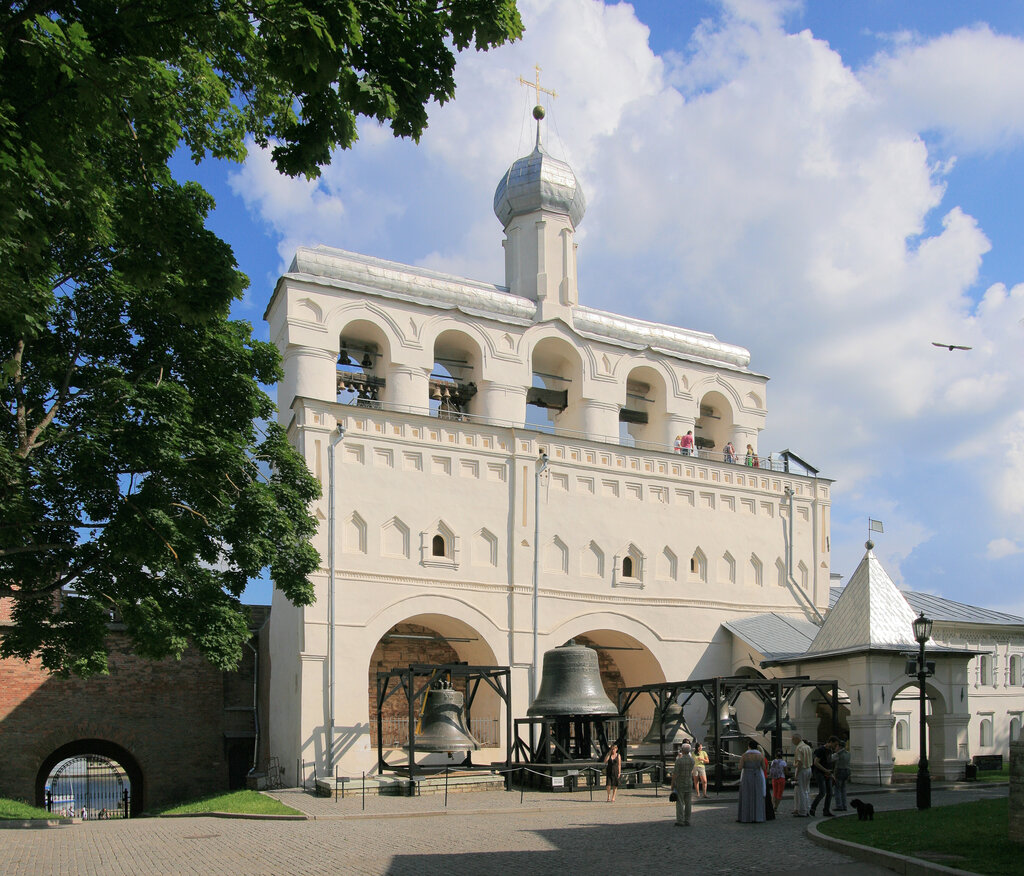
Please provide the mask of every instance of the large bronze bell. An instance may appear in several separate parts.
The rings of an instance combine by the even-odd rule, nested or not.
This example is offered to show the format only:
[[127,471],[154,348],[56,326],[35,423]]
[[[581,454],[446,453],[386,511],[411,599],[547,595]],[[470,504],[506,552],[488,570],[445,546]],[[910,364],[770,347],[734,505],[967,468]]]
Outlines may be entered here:
[[[756,726],[756,730],[762,733],[771,733],[775,731],[776,727],[776,718],[777,712],[774,701],[769,699],[764,702],[763,714],[760,720]],[[790,720],[787,710],[783,715],[781,723],[781,730],[789,732],[795,731],[795,727]]]
[[571,641],[548,651],[544,654],[541,686],[536,698],[527,710],[527,715],[545,717],[572,716],[610,716],[618,714],[618,710],[605,693],[601,681],[598,653],[593,649]]
[[464,696],[462,692],[454,689],[448,682],[441,682],[439,686],[431,688],[426,695],[426,700],[420,722],[420,729],[415,736],[416,749],[425,752],[444,752],[478,750],[481,746],[465,725]]
[[664,743],[666,748],[671,748],[674,744],[688,741],[692,735],[685,723],[682,706],[677,702],[673,700],[667,706],[662,716],[656,707],[650,729],[640,744],[645,745],[659,745],[662,725],[665,729]]

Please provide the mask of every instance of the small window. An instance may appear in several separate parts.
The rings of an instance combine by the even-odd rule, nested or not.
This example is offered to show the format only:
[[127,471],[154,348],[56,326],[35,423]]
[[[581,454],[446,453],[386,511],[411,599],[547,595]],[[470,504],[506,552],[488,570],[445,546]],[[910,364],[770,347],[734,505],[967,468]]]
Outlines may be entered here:
[[1013,716],[1010,721],[1009,728],[1010,741],[1015,742],[1020,740],[1021,726],[1021,720],[1020,716]]
[[1012,655],[1009,662],[1010,670],[1010,678],[1009,682],[1011,686],[1021,686],[1022,682],[1021,675],[1021,655]]
[[909,725],[906,720],[900,719],[896,725],[896,750],[910,750]]
[[993,747],[993,721],[989,718],[983,718],[980,724],[979,743],[980,747],[985,748]]
[[690,572],[693,574],[697,574],[698,564],[696,557],[691,557],[690,562]]
[[633,559],[627,555],[623,560],[622,565],[622,571],[623,577],[628,578],[634,577]]
[[447,556],[446,545],[445,538],[439,534],[432,537],[432,555],[436,557],[443,557]]
[[992,661],[990,655],[981,655],[978,662],[979,680],[979,685],[992,685]]

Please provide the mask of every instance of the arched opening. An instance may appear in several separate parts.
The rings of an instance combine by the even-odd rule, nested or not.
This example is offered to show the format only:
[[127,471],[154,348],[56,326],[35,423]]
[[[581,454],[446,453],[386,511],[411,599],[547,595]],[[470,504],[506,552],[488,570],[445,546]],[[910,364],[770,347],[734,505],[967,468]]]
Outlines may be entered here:
[[457,330],[447,330],[438,335],[434,343],[434,361],[429,380],[430,410],[432,415],[444,419],[461,419],[463,415],[475,413],[474,402],[480,377],[480,367],[481,357],[479,347],[469,335]]
[[532,383],[527,392],[527,412],[526,425],[549,430],[552,424],[555,428],[574,429],[579,427],[579,403],[582,397],[582,365],[577,351],[563,339],[549,337],[539,341],[532,351],[531,358]]
[[630,370],[625,383],[625,391],[619,412],[620,428],[620,439],[624,444],[665,450],[671,447],[666,414],[666,390],[664,378],[657,370],[649,366],[640,366]]
[[438,534],[433,536],[432,541],[432,555],[436,557],[444,557],[447,555],[445,539],[442,535]]
[[[368,685],[371,745],[377,746],[377,673],[407,667],[412,664],[429,664],[464,663],[480,666],[493,666],[497,664],[493,651],[477,631],[467,624],[454,618],[432,614],[425,614],[411,617],[393,626],[379,640],[369,660]],[[503,714],[501,698],[487,685],[481,684],[467,715],[467,727],[484,748],[499,747],[502,743]],[[399,749],[408,744],[409,702],[403,691],[399,690],[385,701],[382,716],[383,745],[385,749]],[[455,679],[455,688],[466,695],[465,679]]]
[[[907,765],[918,764],[920,757],[920,713],[919,708],[920,696],[917,681],[912,681],[895,691],[890,703],[890,709],[893,719],[892,752],[880,752],[883,766],[887,765],[885,759],[888,755],[894,765]],[[944,757],[944,750],[933,750],[933,745],[941,742],[941,734],[933,737],[929,718],[933,715],[944,715],[946,711],[945,703],[940,692],[926,683],[926,729],[929,761],[935,764]]]
[[80,816],[84,808],[86,818],[125,817],[125,807],[130,816],[139,815],[144,809],[144,785],[142,771],[134,757],[122,747],[106,740],[94,739],[83,739],[63,745],[48,756],[40,766],[35,783],[36,805],[45,808],[49,802],[51,811],[58,813],[69,810]]
[[[723,394],[717,391],[707,392],[701,399],[699,406],[699,416],[695,424],[695,444],[701,457],[724,461],[723,448],[732,438],[734,423],[732,406]],[[737,448],[741,456],[744,448]]]
[[345,326],[339,336],[339,351],[337,367],[338,402],[368,407],[378,407],[382,401],[387,401],[386,371],[390,363],[389,346],[384,332],[375,324],[366,320],[355,320]]

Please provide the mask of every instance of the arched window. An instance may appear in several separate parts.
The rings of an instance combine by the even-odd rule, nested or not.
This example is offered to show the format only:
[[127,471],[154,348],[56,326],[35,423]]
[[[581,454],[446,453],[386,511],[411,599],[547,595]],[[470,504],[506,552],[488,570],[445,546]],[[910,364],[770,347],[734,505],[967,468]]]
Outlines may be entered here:
[[443,557],[447,556],[445,539],[442,535],[438,534],[433,536],[432,543],[432,555],[436,557]]
[[1011,718],[1009,726],[1009,734],[1011,742],[1019,741],[1021,729],[1021,719],[1019,715],[1016,715]]
[[634,577],[633,559],[629,556],[623,557],[622,566],[622,571],[623,577],[630,578]]
[[1021,686],[1022,682],[1021,673],[1021,655],[1011,655],[1009,663],[1009,683],[1013,686]]
[[981,720],[979,735],[979,747],[986,748],[992,747],[993,743],[993,723],[991,718],[986,717]]
[[910,742],[909,725],[907,719],[898,719],[895,729],[896,733],[896,744],[895,746],[897,750],[910,750]]
[[992,659],[990,655],[981,655],[978,659],[978,671],[979,675],[978,682],[981,685],[992,685]]

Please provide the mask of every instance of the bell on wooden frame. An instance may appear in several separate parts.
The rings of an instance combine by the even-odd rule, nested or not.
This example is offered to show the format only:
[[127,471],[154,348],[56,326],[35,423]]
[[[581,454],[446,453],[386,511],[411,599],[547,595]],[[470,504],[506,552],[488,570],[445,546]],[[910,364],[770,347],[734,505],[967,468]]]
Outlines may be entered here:
[[480,744],[472,735],[465,723],[464,696],[462,692],[454,689],[448,682],[443,682],[427,691],[419,728],[415,735],[415,745],[417,750],[427,752],[471,751],[480,749]]

